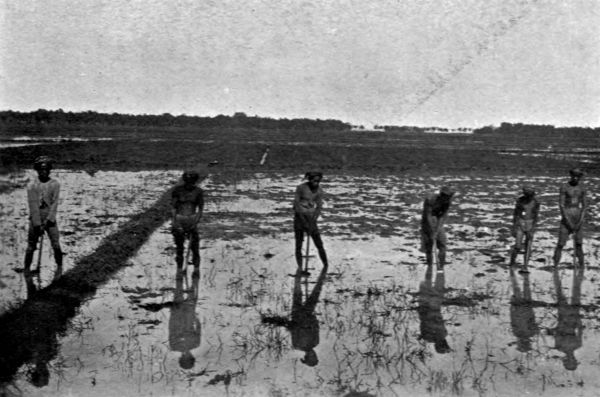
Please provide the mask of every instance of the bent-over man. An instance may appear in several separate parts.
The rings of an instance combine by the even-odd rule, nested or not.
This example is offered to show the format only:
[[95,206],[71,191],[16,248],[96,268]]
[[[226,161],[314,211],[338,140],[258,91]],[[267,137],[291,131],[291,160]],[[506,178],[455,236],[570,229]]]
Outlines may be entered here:
[[429,196],[424,200],[421,224],[421,238],[422,248],[425,252],[428,266],[432,266],[434,253],[433,250],[434,242],[437,246],[438,252],[438,270],[443,269],[446,259],[447,238],[444,228],[444,224],[447,218],[449,208],[454,192],[452,188],[444,186],[437,195],[434,194]]
[[312,239],[318,251],[319,256],[323,266],[328,266],[328,260],[317,224],[317,220],[322,210],[323,198],[323,189],[319,186],[323,176],[321,172],[306,172],[305,177],[308,181],[297,186],[293,205],[294,215],[295,254],[298,268],[302,268],[302,246],[305,232]]

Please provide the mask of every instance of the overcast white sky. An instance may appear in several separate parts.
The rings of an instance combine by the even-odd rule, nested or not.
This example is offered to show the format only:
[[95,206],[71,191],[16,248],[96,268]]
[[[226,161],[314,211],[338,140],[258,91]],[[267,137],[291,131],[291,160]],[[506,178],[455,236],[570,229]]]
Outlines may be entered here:
[[552,1],[502,0],[323,1],[99,0],[0,0],[0,108],[26,111],[40,108],[130,113],[210,115],[231,114],[237,111],[271,117],[335,118],[354,123],[458,127],[476,127],[505,121],[562,125],[600,126],[600,2],[595,0]]

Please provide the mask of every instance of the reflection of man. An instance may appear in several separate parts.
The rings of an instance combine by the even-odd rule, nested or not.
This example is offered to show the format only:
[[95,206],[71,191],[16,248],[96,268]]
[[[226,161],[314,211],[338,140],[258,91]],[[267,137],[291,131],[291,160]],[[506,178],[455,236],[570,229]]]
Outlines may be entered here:
[[171,306],[169,322],[169,345],[171,350],[181,352],[182,354],[178,361],[182,369],[191,369],[195,363],[195,358],[190,351],[200,346],[201,340],[201,324],[195,312],[198,295],[199,274],[195,273],[192,276],[192,282],[191,291],[187,291],[187,297],[184,297],[185,292],[183,288],[184,277],[188,277],[183,272],[179,267],[176,274],[176,286],[174,296],[173,305]]
[[309,366],[314,366],[318,364],[318,358],[314,349],[319,343],[319,323],[314,313],[315,308],[318,302],[320,294],[325,278],[327,270],[327,265],[322,269],[318,279],[312,291],[303,303],[303,296],[301,282],[301,268],[298,269],[295,276],[291,320],[287,325],[290,330],[293,348],[304,351],[305,355],[301,362]]
[[450,187],[444,186],[437,195],[428,196],[424,201],[423,206],[421,225],[421,238],[422,248],[425,252],[428,266],[433,264],[434,244],[437,245],[438,253],[438,269],[442,269],[445,265],[447,240],[444,228],[444,224],[447,218],[449,208],[454,192]]
[[561,258],[562,250],[571,234],[573,235],[575,253],[580,266],[584,266],[584,255],[582,246],[583,242],[583,230],[582,226],[587,208],[587,201],[585,187],[579,182],[584,174],[579,168],[570,170],[570,179],[568,183],[562,185],[560,189],[559,201],[559,205],[561,216],[561,220],[557,245],[554,255],[554,265],[557,266]]
[[523,266],[524,271],[527,267],[529,258],[531,254],[532,244],[533,238],[537,224],[540,205],[535,196],[535,191],[532,187],[525,186],[523,189],[523,195],[518,198],[513,213],[513,224],[512,233],[515,238],[515,244],[511,253],[510,263],[511,267],[515,264],[516,258],[519,252],[523,251],[523,239],[525,239],[525,252]]
[[[31,362],[33,366],[28,372],[28,377],[31,384],[36,387],[41,388],[47,386],[49,382],[50,375],[48,367],[48,363],[57,355],[58,349],[58,343],[56,335],[56,328],[52,326],[54,324],[44,324],[44,326],[39,327],[38,331],[35,335],[35,339],[31,340],[29,346],[31,346]],[[32,298],[35,294],[37,290],[31,272],[24,272],[27,289],[27,295],[28,299]]]
[[582,346],[582,334],[583,328],[580,311],[581,299],[581,285],[583,280],[584,274],[583,268],[575,268],[573,275],[573,285],[570,305],[562,290],[561,280],[556,267],[553,273],[554,282],[557,296],[558,315],[556,328],[552,329],[551,332],[555,339],[555,348],[565,354],[562,360],[565,369],[570,370],[575,370],[578,365],[574,352]]
[[28,234],[28,243],[25,256],[24,265],[24,270],[29,271],[38,242],[45,232],[48,234],[53,251],[57,268],[61,269],[63,262],[63,255],[59,241],[59,232],[56,218],[59,199],[60,184],[57,180],[50,177],[50,173],[53,167],[52,160],[46,156],[41,156],[36,159],[34,163],[34,168],[37,172],[39,178],[31,183],[27,189],[27,196],[29,208],[29,218],[30,222]]
[[185,171],[182,176],[183,184],[175,187],[172,192],[172,231],[176,246],[176,261],[178,269],[183,267],[183,262],[184,244],[187,236],[190,240],[190,247],[195,272],[199,271],[200,258],[199,253],[199,244],[198,223],[202,215],[204,203],[203,190],[196,185],[200,178],[199,172],[193,171]]
[[527,352],[531,350],[531,338],[536,335],[539,331],[538,325],[536,324],[535,315],[532,304],[531,290],[529,277],[528,273],[523,275],[523,292],[520,288],[515,275],[514,268],[510,267],[510,276],[513,289],[513,295],[511,299],[510,315],[511,319],[511,325],[513,333],[517,339],[517,350],[521,352]]
[[436,273],[435,285],[432,285],[432,265],[429,265],[426,272],[425,280],[420,284],[419,291],[419,303],[418,310],[420,322],[421,339],[433,343],[436,351],[442,354],[450,352],[451,350],[446,340],[447,332],[441,311],[441,307],[444,296],[445,273],[440,271]]

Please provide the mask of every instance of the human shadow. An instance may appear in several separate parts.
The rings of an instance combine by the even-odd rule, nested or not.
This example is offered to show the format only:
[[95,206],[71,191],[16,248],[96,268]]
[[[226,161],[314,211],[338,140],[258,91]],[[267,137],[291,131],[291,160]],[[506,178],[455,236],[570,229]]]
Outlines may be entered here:
[[195,358],[190,351],[200,346],[201,340],[201,323],[195,311],[198,298],[199,277],[199,273],[193,272],[191,279],[191,285],[186,290],[184,284],[187,284],[187,274],[179,267],[176,273],[176,284],[174,294],[173,303],[170,308],[169,327],[169,346],[172,351],[182,352],[182,354],[179,359],[179,364],[182,369],[192,369],[195,363]]
[[[58,341],[57,334],[54,330],[56,323],[39,324],[37,333],[26,335],[27,339],[26,343],[30,346],[30,356],[27,365],[27,379],[34,387],[41,388],[47,386],[50,378],[49,363],[57,354],[59,346]],[[28,300],[37,294],[38,288],[35,283],[35,273],[30,271],[25,271],[24,275],[26,286]]]
[[65,332],[69,320],[76,315],[80,306],[117,272],[126,265],[128,261],[160,226],[167,220],[171,194],[169,189],[149,208],[133,216],[115,232],[107,236],[93,252],[77,260],[73,267],[53,280],[50,285],[32,292],[25,302],[0,315],[0,340],[11,342],[0,344],[0,383],[11,381],[21,366],[33,359],[37,341],[47,339],[51,333],[60,335]]
[[419,285],[418,302],[418,311],[420,322],[420,338],[434,345],[436,352],[443,354],[450,352],[451,349],[446,340],[448,334],[441,311],[441,307],[444,299],[445,279],[445,274],[443,270],[436,271],[435,283],[433,280],[433,266],[429,265],[427,268],[424,281]]
[[554,267],[553,278],[557,303],[557,324],[555,328],[549,330],[549,334],[553,335],[555,340],[555,348],[565,354],[562,360],[565,369],[571,371],[576,370],[578,363],[574,352],[582,346],[582,340],[583,328],[581,311],[581,285],[584,278],[584,268],[576,266],[573,270],[573,282],[571,294],[571,302],[569,303],[567,298],[564,294],[562,288],[562,281],[558,269]]
[[539,328],[535,318],[534,305],[532,297],[530,281],[528,273],[522,273],[523,281],[523,287],[521,288],[518,282],[515,272],[514,266],[509,267],[510,277],[513,293],[510,304],[510,318],[512,331],[517,340],[517,350],[521,352],[527,352],[532,350],[531,342],[533,337],[539,333]]

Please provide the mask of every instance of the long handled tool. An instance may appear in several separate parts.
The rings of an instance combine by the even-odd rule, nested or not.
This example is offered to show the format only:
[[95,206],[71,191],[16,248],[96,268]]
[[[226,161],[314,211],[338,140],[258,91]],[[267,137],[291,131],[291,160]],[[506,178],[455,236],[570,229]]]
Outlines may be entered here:
[[41,268],[42,259],[43,243],[44,239],[44,235],[43,230],[39,240],[39,250],[38,254],[37,269],[33,272],[39,272]]
[[436,267],[436,268],[439,266],[439,262],[437,254],[437,237],[434,237],[432,246],[432,250],[431,254],[433,257],[433,261]]
[[188,268],[187,267],[189,264],[189,260],[191,248],[191,239],[188,239],[188,243],[186,252],[184,264],[184,268]]
[[304,270],[307,274],[308,272],[308,267],[310,248],[310,237],[309,233],[306,234],[307,240],[306,248],[305,261],[305,268]]
[[532,234],[528,234],[526,242],[526,248],[524,256],[524,262],[523,267],[526,269],[528,265],[529,260],[530,260],[532,248],[533,234],[531,233]]

